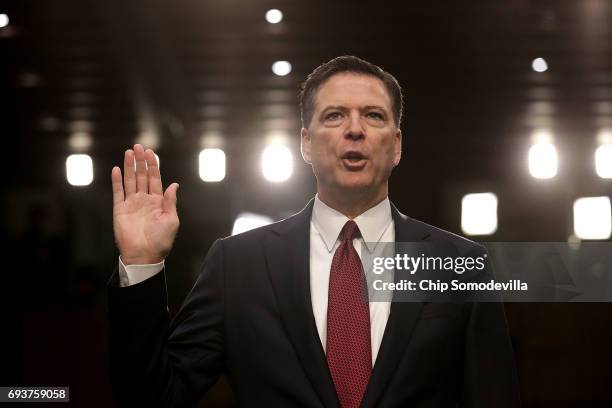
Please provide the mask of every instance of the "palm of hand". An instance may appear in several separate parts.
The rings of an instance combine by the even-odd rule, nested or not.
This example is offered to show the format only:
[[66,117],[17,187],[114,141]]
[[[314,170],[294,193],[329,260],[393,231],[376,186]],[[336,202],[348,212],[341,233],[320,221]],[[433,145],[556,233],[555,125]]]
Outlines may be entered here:
[[172,247],[172,243],[179,226],[179,220],[176,212],[165,212],[162,207],[163,196],[143,193],[137,193],[114,205],[114,227],[117,244],[123,254],[128,254],[132,257],[148,257],[153,256],[158,262],[164,259]]
[[164,193],[162,186],[160,172],[154,152],[149,149],[145,151],[141,145],[137,144],[133,148],[126,151],[124,159],[124,180],[119,167],[114,167],[111,173],[113,189],[113,223],[116,242],[120,252],[121,258],[126,265],[133,264],[145,264],[158,263],[166,257],[171,248],[179,226],[179,221],[176,209],[176,195],[178,187],[177,183],[171,184]]

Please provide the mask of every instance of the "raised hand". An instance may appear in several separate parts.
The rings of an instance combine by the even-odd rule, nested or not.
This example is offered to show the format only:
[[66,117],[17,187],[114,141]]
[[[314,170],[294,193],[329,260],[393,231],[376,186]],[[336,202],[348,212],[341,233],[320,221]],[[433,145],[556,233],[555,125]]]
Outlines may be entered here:
[[124,265],[139,264],[149,264],[161,262],[170,251],[179,226],[179,221],[176,208],[178,184],[174,182],[163,192],[160,172],[154,152],[150,149],[145,150],[140,144],[136,144],[133,149],[126,150],[124,158],[124,173],[122,182],[121,169],[117,166],[113,168],[111,174],[113,193],[113,223],[115,239]]

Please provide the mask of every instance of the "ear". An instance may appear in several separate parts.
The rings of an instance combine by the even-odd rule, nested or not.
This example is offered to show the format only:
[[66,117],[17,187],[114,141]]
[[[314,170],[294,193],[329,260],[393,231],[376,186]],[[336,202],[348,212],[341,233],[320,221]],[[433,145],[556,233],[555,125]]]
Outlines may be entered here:
[[302,128],[301,131],[301,153],[303,158],[306,163],[311,164],[311,140],[310,135],[307,128]]
[[402,147],[402,136],[401,131],[398,127],[396,134],[394,135],[395,141],[394,159],[393,162],[394,167],[398,165],[401,159]]

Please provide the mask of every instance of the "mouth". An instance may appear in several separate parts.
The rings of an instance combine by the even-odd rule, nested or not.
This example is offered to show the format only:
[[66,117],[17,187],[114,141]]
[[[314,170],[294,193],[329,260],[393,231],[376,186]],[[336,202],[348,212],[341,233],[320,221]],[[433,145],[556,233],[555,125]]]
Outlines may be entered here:
[[359,170],[363,168],[366,164],[368,159],[365,155],[360,152],[356,151],[349,151],[341,156],[342,161],[345,167],[350,170]]

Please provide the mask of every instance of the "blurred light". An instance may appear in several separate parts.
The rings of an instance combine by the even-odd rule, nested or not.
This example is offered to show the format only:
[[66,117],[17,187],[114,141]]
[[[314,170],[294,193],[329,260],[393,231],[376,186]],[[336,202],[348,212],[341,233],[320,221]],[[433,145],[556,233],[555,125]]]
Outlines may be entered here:
[[264,117],[286,117],[290,116],[294,114],[294,106],[287,104],[267,104],[262,106],[262,112],[264,113]]
[[40,118],[40,128],[45,131],[50,132],[54,132],[60,129],[60,120],[55,117],[51,115],[46,115]]
[[206,118],[220,118],[225,116],[227,112],[227,108],[225,106],[208,104],[201,109],[201,115]]
[[154,153],[156,160],[158,168],[160,168],[160,161],[159,156],[155,153]]
[[40,85],[42,81],[39,75],[33,72],[23,72],[18,78],[19,85],[26,88],[32,88],[36,87]]
[[461,213],[461,226],[464,233],[468,235],[492,235],[497,229],[497,207],[498,201],[495,193],[486,193],[467,194],[462,198]]
[[607,101],[599,101],[594,103],[594,112],[600,115],[611,115],[612,113],[612,103]]
[[597,137],[597,142],[599,145],[603,145],[612,144],[612,130],[608,129],[603,129],[598,132]]
[[222,131],[225,127],[225,123],[223,120],[205,119],[202,123],[202,128],[206,131],[218,131],[216,132]]
[[202,134],[200,141],[200,145],[202,149],[211,148],[222,148],[224,143],[224,139],[221,132],[212,130],[213,131],[207,131]]
[[7,14],[2,13],[1,15],[0,13],[0,28],[4,28],[4,27],[8,26],[9,22],[9,18]]
[[536,101],[528,103],[528,112],[533,115],[550,115],[555,113],[555,107],[552,102],[546,101]]
[[279,182],[286,181],[292,175],[293,167],[293,160],[291,151],[287,147],[280,145],[274,145],[266,148],[263,153],[262,158],[262,169],[264,177],[269,181],[274,182]]
[[92,108],[85,106],[80,106],[69,109],[69,117],[77,119],[85,119],[92,118],[94,115],[94,111]]
[[95,95],[93,93],[83,92],[73,92],[70,96],[69,98],[72,103],[76,105],[86,105],[91,104],[93,103],[95,99]]
[[74,186],[85,186],[91,184],[93,177],[93,165],[91,157],[85,154],[73,154],[68,157],[66,161],[67,181]]
[[89,121],[85,120],[78,120],[71,122],[68,129],[72,132],[91,132],[93,129],[93,123]]
[[272,130],[266,133],[265,138],[265,143],[269,146],[286,146],[291,140],[291,136],[288,131],[281,130],[275,129],[277,130]]
[[596,171],[599,177],[604,178],[612,178],[612,144],[606,144],[598,147],[595,152],[595,163]]
[[221,181],[225,178],[226,170],[226,159],[224,151],[220,149],[203,149],[199,155],[199,175],[202,180],[206,182],[217,182]]
[[68,142],[69,146],[72,150],[81,152],[88,150],[91,146],[93,141],[89,133],[85,132],[74,132],[70,137]]
[[532,61],[532,69],[537,72],[543,72],[547,71],[548,67],[547,62],[542,58],[537,58]]
[[280,10],[276,9],[271,9],[266,12],[265,17],[267,22],[272,24],[276,24],[282,21],[283,17],[283,13]]
[[273,73],[279,76],[285,76],[289,74],[291,72],[292,68],[291,64],[287,61],[277,61],[273,63],[272,68]]
[[291,118],[261,118],[260,121],[262,128],[271,131],[275,131],[279,129],[292,130],[299,126],[299,117],[295,116],[297,117]]
[[240,213],[234,222],[232,231],[232,235],[239,234],[256,228],[270,224],[273,222],[272,218],[267,216],[250,213]]
[[142,131],[136,139],[136,143],[141,144],[145,149],[149,148],[155,150],[159,148],[159,138],[156,132],[152,131]]
[[573,207],[574,223],[574,232],[576,236],[582,239],[607,239],[611,236],[612,226],[611,205],[609,197],[603,196],[601,197],[585,197],[575,200]]
[[550,143],[542,142],[534,144],[530,149],[528,157],[530,174],[535,178],[542,179],[546,179],[554,177],[557,173],[558,161],[556,149],[554,145]]
[[531,136],[532,143],[536,144],[541,143],[553,143],[553,135],[551,131],[547,129],[542,129],[542,128],[534,131]]
[[295,98],[294,92],[289,90],[268,89],[270,90],[264,90],[260,93],[262,102],[273,103],[293,103]]
[[574,233],[570,234],[567,240],[569,247],[573,250],[577,250],[580,248],[581,242],[580,238],[573,234]]

